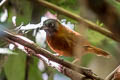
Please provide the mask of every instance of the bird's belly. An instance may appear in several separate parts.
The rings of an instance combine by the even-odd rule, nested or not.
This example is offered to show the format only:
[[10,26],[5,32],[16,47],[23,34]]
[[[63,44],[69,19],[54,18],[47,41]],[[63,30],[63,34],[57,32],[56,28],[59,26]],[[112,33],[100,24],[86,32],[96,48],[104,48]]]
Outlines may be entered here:
[[57,40],[57,38],[55,39],[47,39],[47,42],[49,46],[52,50],[60,55],[67,56],[73,56],[73,51],[74,53],[73,48],[75,47],[71,46],[62,39]]
[[62,56],[74,57],[78,58],[83,55],[84,55],[85,51],[84,52],[84,48],[79,46],[80,47],[76,46],[78,45],[74,46],[69,47],[71,46],[67,46],[67,44],[64,44],[64,45],[59,41],[55,42],[57,43],[53,42],[48,42],[48,44],[52,50]]

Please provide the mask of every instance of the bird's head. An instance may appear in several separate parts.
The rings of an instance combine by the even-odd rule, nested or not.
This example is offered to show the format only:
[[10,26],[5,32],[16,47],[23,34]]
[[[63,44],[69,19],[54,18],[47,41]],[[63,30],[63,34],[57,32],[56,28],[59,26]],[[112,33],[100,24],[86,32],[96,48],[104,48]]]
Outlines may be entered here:
[[39,29],[41,30],[45,30],[47,34],[48,33],[51,34],[57,31],[59,26],[58,25],[59,23],[60,22],[54,19],[48,19],[44,21],[43,24],[43,26]]

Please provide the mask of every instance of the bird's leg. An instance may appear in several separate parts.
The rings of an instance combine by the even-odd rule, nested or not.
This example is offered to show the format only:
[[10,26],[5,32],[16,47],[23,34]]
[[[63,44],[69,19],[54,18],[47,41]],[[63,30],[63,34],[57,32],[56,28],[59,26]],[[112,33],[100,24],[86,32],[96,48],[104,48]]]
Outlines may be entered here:
[[80,60],[79,58],[75,58],[75,60],[73,60],[72,64],[77,64],[81,61]]

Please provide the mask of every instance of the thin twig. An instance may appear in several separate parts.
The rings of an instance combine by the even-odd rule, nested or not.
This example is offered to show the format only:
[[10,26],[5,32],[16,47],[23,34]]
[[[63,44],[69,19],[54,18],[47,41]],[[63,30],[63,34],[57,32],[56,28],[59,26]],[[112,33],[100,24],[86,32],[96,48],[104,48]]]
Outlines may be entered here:
[[105,80],[112,80],[114,76],[114,75],[120,67],[120,64],[119,66],[106,77]]
[[94,30],[102,34],[103,34],[108,37],[113,39],[114,40],[119,41],[120,43],[120,39],[111,33],[111,32],[104,28],[102,28],[90,21],[85,19],[78,15],[74,13],[72,13],[66,10],[51,3],[44,0],[36,0],[40,3],[39,4],[51,9],[56,11],[60,13],[73,19],[79,22],[84,24],[85,25],[89,28]]
[[26,60],[25,73],[25,79],[23,80],[29,80],[29,79],[28,76],[29,78],[29,74],[30,62],[30,57],[28,56],[26,56]]
[[0,9],[3,5],[4,7],[4,4],[8,1],[6,0],[2,0],[0,3]]

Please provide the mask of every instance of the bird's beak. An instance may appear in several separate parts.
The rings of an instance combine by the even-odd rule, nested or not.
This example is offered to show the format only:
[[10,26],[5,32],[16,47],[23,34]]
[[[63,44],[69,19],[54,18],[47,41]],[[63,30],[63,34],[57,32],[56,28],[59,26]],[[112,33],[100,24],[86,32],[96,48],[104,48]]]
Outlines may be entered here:
[[48,27],[43,25],[43,26],[40,27],[40,30],[44,30],[48,29]]

